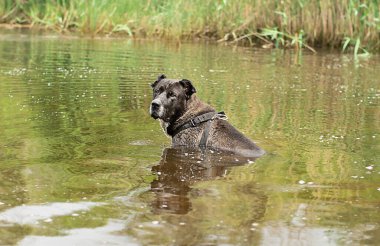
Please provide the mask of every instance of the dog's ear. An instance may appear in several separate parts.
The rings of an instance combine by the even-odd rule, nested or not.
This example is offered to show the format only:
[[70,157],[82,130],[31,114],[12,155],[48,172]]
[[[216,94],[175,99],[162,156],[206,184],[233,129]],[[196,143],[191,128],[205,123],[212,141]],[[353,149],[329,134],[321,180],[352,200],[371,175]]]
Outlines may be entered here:
[[196,89],[195,88],[192,84],[191,81],[187,80],[188,79],[183,79],[178,82],[185,88],[186,92],[187,99],[188,98],[190,98],[192,94],[196,93]]
[[166,78],[167,77],[163,74],[159,76],[158,76],[157,80],[153,83],[152,82],[151,86],[153,89],[161,80]]

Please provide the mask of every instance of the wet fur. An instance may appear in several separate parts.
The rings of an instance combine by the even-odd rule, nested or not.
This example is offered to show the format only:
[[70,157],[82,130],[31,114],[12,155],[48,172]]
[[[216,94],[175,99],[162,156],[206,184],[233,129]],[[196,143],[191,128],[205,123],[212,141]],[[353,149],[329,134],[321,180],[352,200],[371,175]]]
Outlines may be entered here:
[[[196,91],[189,80],[178,80],[168,79],[162,74],[152,85],[154,91],[159,92],[154,94],[154,99],[165,105],[167,112],[159,119],[166,134],[169,127],[174,128],[180,126],[186,122],[199,115],[209,112],[215,112],[214,108],[198,99],[195,93]],[[207,143],[207,148],[232,152],[239,155],[249,157],[259,157],[265,153],[262,149],[241,133],[227,121],[220,119],[213,119],[211,125]],[[172,147],[184,146],[198,148],[199,143],[206,123],[201,123],[199,126],[186,129],[180,132],[172,138]],[[176,100],[171,102],[172,98],[166,95],[170,95],[172,89],[177,96]],[[151,107],[151,115],[155,118],[154,114]]]

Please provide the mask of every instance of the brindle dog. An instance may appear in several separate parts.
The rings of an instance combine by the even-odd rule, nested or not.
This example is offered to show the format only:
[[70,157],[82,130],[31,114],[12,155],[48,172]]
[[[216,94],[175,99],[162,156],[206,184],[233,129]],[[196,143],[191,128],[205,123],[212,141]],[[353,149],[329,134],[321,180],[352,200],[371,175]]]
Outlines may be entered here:
[[153,89],[153,100],[150,106],[150,115],[155,119],[159,119],[166,134],[172,137],[172,147],[183,146],[198,148],[198,147],[231,152],[246,157],[259,157],[266,152],[241,133],[225,120],[224,113],[216,113],[214,108],[198,99],[195,94],[196,90],[190,81],[186,79],[179,80],[177,79],[169,79],[164,75],[160,75],[156,81],[151,85]]

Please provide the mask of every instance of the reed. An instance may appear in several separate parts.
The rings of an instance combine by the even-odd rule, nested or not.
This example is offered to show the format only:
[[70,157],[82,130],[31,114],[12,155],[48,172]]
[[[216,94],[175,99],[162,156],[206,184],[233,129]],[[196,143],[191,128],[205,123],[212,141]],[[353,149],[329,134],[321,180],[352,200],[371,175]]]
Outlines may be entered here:
[[247,0],[235,1],[221,0],[217,1],[211,0],[149,0],[145,1],[133,0],[80,0],[76,1],[64,0],[4,0],[0,7],[0,22],[11,24],[23,24],[40,25],[63,32],[72,31],[94,35],[99,34],[118,35],[123,34],[135,37],[162,37],[176,39],[210,38],[224,42],[282,47],[340,47],[345,51],[350,50],[358,54],[368,50],[380,50],[380,0],[363,1],[359,0],[268,0]]

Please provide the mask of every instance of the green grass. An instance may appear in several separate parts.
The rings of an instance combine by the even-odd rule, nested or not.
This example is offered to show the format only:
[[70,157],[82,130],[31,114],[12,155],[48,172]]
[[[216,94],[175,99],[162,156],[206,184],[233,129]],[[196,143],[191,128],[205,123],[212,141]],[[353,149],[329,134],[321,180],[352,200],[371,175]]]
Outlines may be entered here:
[[205,38],[242,44],[282,47],[308,48],[315,47],[332,47],[341,48],[346,52],[350,50],[357,55],[365,53],[369,50],[380,50],[380,0],[363,1],[359,0],[261,0],[242,0],[238,1],[226,0],[145,0],[79,0],[75,1],[65,0],[4,0],[0,7],[0,22],[10,24],[22,24],[39,25],[62,32],[73,31],[93,35],[102,34],[113,35],[120,34],[136,37],[161,37],[180,40],[184,39]]

